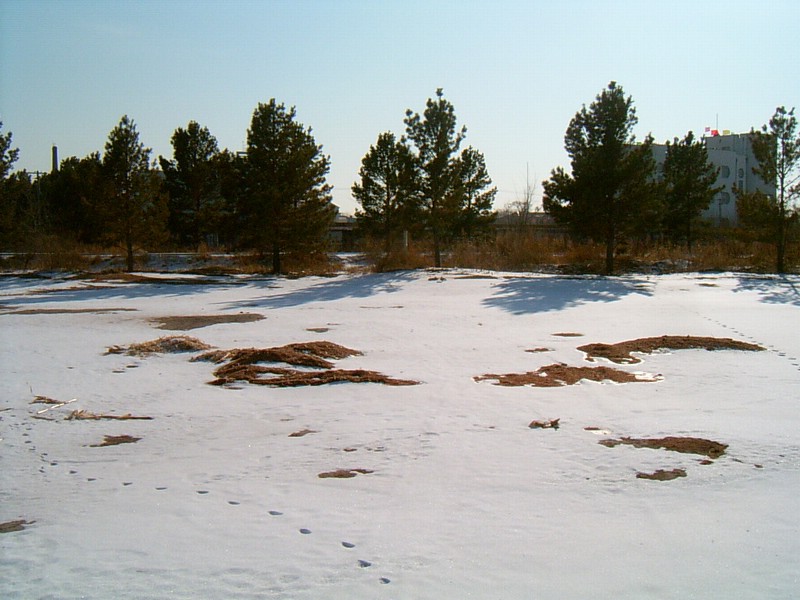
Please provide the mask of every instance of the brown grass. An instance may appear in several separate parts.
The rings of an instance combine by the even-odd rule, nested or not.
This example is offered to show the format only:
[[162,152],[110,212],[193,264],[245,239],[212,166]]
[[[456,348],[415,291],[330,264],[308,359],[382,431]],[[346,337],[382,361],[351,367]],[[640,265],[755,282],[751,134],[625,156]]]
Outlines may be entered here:
[[529,424],[529,428],[535,429],[537,428],[546,429],[550,428],[555,429],[559,429],[560,417],[555,419],[547,420],[534,420]]
[[359,474],[369,474],[375,472],[368,469],[358,468],[355,469],[338,469],[333,471],[325,472],[318,474],[318,478],[352,478]]
[[640,479],[663,481],[670,481],[682,477],[686,477],[686,471],[683,469],[677,468],[667,471],[660,469],[652,473],[648,473],[638,472],[636,477]]
[[319,431],[309,429],[303,429],[292,433],[287,437],[292,437],[296,438],[299,437],[303,437],[309,434],[319,433],[317,432]]
[[560,364],[553,364],[536,369],[536,371],[516,374],[487,374],[473,378],[475,381],[496,380],[495,385],[514,387],[530,385],[536,387],[556,387],[575,384],[582,380],[587,380],[600,382],[605,381],[611,381],[619,383],[638,382],[652,382],[657,380],[634,375],[635,374],[608,367],[577,367]]
[[[218,364],[225,363],[214,371],[216,380],[209,382],[213,385],[226,385],[239,381],[243,381],[254,384],[281,387],[316,386],[339,382],[366,383],[379,383],[396,386],[417,384],[417,381],[395,379],[374,371],[334,369],[332,360],[362,355],[360,351],[351,349],[328,341],[314,341],[262,349],[255,348],[209,351],[192,359],[194,361],[206,361]],[[289,367],[307,367],[317,370],[304,370]],[[268,366],[257,363],[273,363]]]
[[173,316],[164,316],[150,321],[157,324],[157,329],[168,330],[188,330],[205,327],[217,324],[228,323],[248,323],[258,321],[264,319],[263,315],[252,313],[238,313],[240,314],[218,315]]
[[125,435],[114,436],[106,435],[102,443],[89,445],[92,447],[102,447],[111,446],[129,443],[135,443],[142,439],[142,438]]
[[655,337],[643,338],[611,344],[595,343],[581,346],[577,349],[586,353],[588,361],[597,358],[604,358],[619,364],[634,364],[642,361],[631,355],[632,352],[647,353],[652,353],[658,350],[700,349],[713,350],[729,349],[747,351],[763,351],[764,347],[727,338],[688,336],[661,336]]
[[187,336],[166,336],[151,341],[140,343],[135,343],[128,346],[112,346],[107,349],[106,354],[125,354],[133,356],[144,356],[156,353],[172,353],[195,352],[212,348],[212,346],[206,344],[199,339]]
[[726,444],[702,438],[686,437],[640,438],[622,437],[624,438],[602,440],[598,443],[610,448],[620,445],[629,445],[640,448],[663,449],[676,452],[702,455],[714,459],[720,457],[729,446]]
[[154,418],[147,416],[134,416],[129,413],[122,415],[100,414],[93,413],[85,410],[73,410],[70,414],[65,417],[65,420],[151,420]]
[[19,519],[0,523],[0,534],[4,533],[8,533],[21,531],[25,529],[29,525],[35,523],[35,521],[30,521]]

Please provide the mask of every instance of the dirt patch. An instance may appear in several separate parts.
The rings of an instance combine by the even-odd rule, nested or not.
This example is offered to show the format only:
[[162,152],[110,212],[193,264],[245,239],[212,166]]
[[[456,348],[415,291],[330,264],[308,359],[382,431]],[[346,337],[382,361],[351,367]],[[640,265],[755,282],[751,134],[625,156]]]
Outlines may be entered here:
[[135,416],[129,413],[122,415],[100,414],[93,413],[85,410],[73,410],[70,414],[65,417],[65,420],[151,420],[154,418],[147,416]]
[[368,469],[356,468],[358,469],[338,469],[333,471],[325,472],[318,474],[318,478],[352,478],[359,474],[369,474],[375,472]]
[[135,443],[142,439],[142,438],[125,435],[114,436],[106,435],[102,443],[89,445],[92,447],[104,447],[117,445],[131,443]]
[[554,333],[551,335],[558,337],[581,337],[585,334],[573,332],[556,332],[558,333]]
[[309,429],[303,429],[292,433],[287,437],[292,437],[296,438],[299,437],[303,437],[309,434],[319,433],[317,432],[319,431]]
[[689,336],[661,336],[636,339],[612,344],[595,343],[581,346],[577,349],[586,353],[586,358],[591,361],[597,358],[604,358],[619,364],[634,364],[642,361],[630,354],[633,352],[648,354],[661,350],[704,349],[712,351],[720,350],[762,351],[766,349],[758,345],[727,338]]
[[619,439],[600,440],[599,444],[612,448],[621,445],[629,445],[640,448],[663,449],[676,452],[700,455],[715,459],[721,456],[729,446],[726,444],[702,438],[686,437],[640,438],[623,437]]
[[640,479],[663,481],[668,481],[687,476],[685,469],[676,468],[668,471],[660,469],[652,473],[637,472],[636,477]]
[[28,521],[21,519],[0,523],[0,534],[7,533],[22,531],[28,526],[34,523],[36,521]]
[[555,419],[547,420],[534,420],[529,424],[529,428],[535,429],[539,428],[544,429],[558,429],[559,427],[560,417]]
[[151,322],[155,324],[158,329],[167,330],[180,330],[182,331],[206,327],[217,324],[230,323],[248,323],[263,320],[265,316],[254,313],[239,313],[238,314],[179,316],[169,316],[152,319]]
[[530,353],[540,353],[552,351],[552,349],[544,347],[536,347],[538,348],[529,349],[525,350],[525,352]]
[[140,343],[135,343],[128,346],[112,346],[107,349],[106,354],[125,354],[133,356],[144,356],[157,353],[172,353],[195,352],[204,350],[208,350],[213,347],[196,338],[187,336],[166,336],[151,341]]
[[139,309],[129,308],[95,308],[73,309],[49,309],[44,308],[40,309],[30,309],[18,310],[8,313],[14,315],[32,315],[55,314],[99,314],[136,311]]
[[560,364],[553,364],[536,369],[536,371],[516,374],[490,374],[474,377],[475,381],[495,380],[495,385],[514,387],[530,385],[536,387],[556,387],[576,384],[582,380],[587,380],[599,382],[610,381],[618,383],[639,382],[652,382],[658,380],[608,367],[577,367]]
[[[226,385],[239,381],[243,381],[254,384],[281,387],[316,386],[339,382],[366,383],[381,383],[387,385],[417,385],[417,381],[395,379],[374,371],[334,369],[333,360],[362,355],[360,351],[347,348],[331,342],[323,341],[315,341],[261,349],[254,348],[211,351],[191,359],[195,361],[206,361],[219,364],[224,363],[214,371],[216,379],[210,383],[214,385]],[[305,367],[300,369],[292,367]]]

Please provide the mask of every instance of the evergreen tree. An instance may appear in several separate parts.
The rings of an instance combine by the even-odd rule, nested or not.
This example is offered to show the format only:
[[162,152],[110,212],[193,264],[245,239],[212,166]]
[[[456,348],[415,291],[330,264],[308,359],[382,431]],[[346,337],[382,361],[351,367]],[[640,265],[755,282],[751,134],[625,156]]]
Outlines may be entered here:
[[2,134],[2,121],[0,121],[0,244],[5,248],[10,247],[16,216],[17,197],[20,183],[17,177],[11,177],[11,170],[19,155],[19,150],[12,147],[13,133]]
[[134,270],[134,250],[137,245],[162,240],[165,232],[166,214],[166,199],[159,176],[150,169],[149,158],[151,151],[141,143],[134,122],[125,115],[109,135],[102,161],[102,169],[106,193],[99,208],[104,224],[104,230],[111,242],[123,244],[126,252],[126,267],[129,272]]
[[356,215],[360,227],[368,234],[382,238],[385,242],[387,252],[391,249],[400,233],[416,227],[418,208],[418,195],[416,191],[416,171],[414,158],[406,144],[396,139],[393,133],[386,132],[379,135],[376,143],[362,159],[362,165],[359,171],[360,183],[354,183],[351,189],[353,196],[361,206],[361,210],[357,210]]
[[492,181],[487,170],[483,154],[470,146],[463,150],[458,160],[456,172],[456,197],[459,203],[457,211],[457,217],[454,225],[455,235],[470,238],[486,234],[496,216],[492,209],[497,190],[495,186],[490,188]]
[[466,127],[458,129],[453,105],[443,98],[443,92],[440,87],[436,92],[437,100],[428,99],[422,116],[407,109],[405,120],[407,138],[415,145],[417,166],[419,170],[419,189],[426,225],[432,237],[434,248],[435,267],[441,267],[441,255],[442,245],[447,235],[451,232],[460,199],[456,191],[458,179],[458,150],[466,134]]
[[272,98],[268,104],[260,103],[255,110],[247,136],[246,188],[243,200],[251,241],[263,251],[271,251],[273,273],[282,272],[282,252],[315,252],[324,249],[330,224],[335,214],[330,195],[331,187],[327,185],[325,177],[329,170],[329,158],[322,153],[322,147],[317,145],[309,129],[295,120],[296,112],[294,107],[288,110]]
[[674,243],[684,239],[691,251],[693,233],[692,225],[703,211],[707,209],[716,193],[723,188],[714,186],[719,171],[708,162],[707,150],[702,140],[696,140],[691,130],[682,140],[675,139],[673,144],[667,143],[667,151],[664,166],[664,179],[665,205],[664,224],[666,233]]
[[169,206],[170,210],[169,227],[172,234],[178,242],[191,244],[196,248],[203,240],[205,236],[215,230],[224,207],[224,202],[220,192],[219,174],[215,169],[215,158],[219,151],[217,141],[206,127],[201,127],[196,121],[190,121],[185,129],[181,128],[176,129],[171,139],[173,150],[173,161],[159,156],[159,162],[165,177],[166,184],[170,197]]
[[625,97],[622,88],[612,81],[588,108],[584,105],[571,121],[565,135],[565,148],[571,159],[571,175],[560,166],[551,172],[551,178],[543,183],[544,192],[543,207],[557,222],[567,225],[576,235],[602,240],[606,247],[605,269],[608,274],[613,272],[617,243],[626,236],[644,230],[657,213],[656,185],[653,179],[654,161],[651,148],[653,140],[649,135],[643,144],[636,144],[632,129],[638,121],[631,97]]
[[794,108],[788,111],[782,106],[777,108],[768,125],[763,125],[761,132],[753,132],[752,137],[753,152],[758,162],[757,166],[753,168],[753,172],[766,182],[776,184],[776,197],[771,199],[773,219],[773,237],[776,247],[776,269],[779,274],[786,271],[785,261],[788,233],[791,225],[799,219],[795,204],[800,195],[800,136],[797,129],[797,120],[794,114]]
[[63,160],[58,170],[48,176],[47,203],[54,233],[86,243],[99,242],[102,234],[99,216],[93,208],[97,205],[97,196],[103,188],[102,177],[102,162],[99,153],[96,152],[82,159],[70,157]]

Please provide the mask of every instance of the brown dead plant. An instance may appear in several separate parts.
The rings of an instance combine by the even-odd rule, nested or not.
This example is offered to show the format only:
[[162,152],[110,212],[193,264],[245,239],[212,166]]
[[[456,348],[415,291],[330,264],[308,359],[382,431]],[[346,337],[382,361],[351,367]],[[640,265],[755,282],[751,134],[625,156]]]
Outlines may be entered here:
[[120,435],[116,436],[106,435],[102,443],[94,444],[90,445],[90,447],[104,447],[117,445],[131,443],[135,443],[142,439],[142,438],[132,436],[128,435]]
[[698,336],[664,336],[643,338],[611,344],[598,343],[586,344],[577,348],[585,353],[588,360],[592,361],[596,358],[603,358],[619,364],[634,364],[642,361],[638,358],[632,356],[632,352],[650,354],[659,350],[704,349],[712,351],[725,349],[745,351],[761,351],[765,349],[758,345],[727,338],[704,337]]
[[106,354],[124,354],[132,356],[145,356],[158,353],[173,353],[196,352],[204,350],[208,350],[213,347],[196,338],[188,336],[166,336],[146,342],[129,344],[129,346],[112,346],[107,349]]
[[557,363],[542,367],[532,372],[512,374],[490,374],[474,377],[477,382],[488,380],[495,381],[495,385],[513,387],[530,385],[536,387],[556,387],[576,384],[582,380],[587,380],[599,382],[610,381],[618,383],[639,382],[652,382],[658,380],[612,368],[600,366],[596,367],[577,367]]
[[123,415],[99,414],[84,410],[73,410],[70,414],[65,417],[65,420],[151,420],[154,418],[147,416],[135,416],[129,413]]
[[659,469],[652,473],[637,472],[636,477],[640,479],[662,481],[668,481],[687,476],[685,469],[676,468],[668,471],[666,470]]
[[623,437],[619,439],[609,439],[598,442],[602,445],[611,448],[621,445],[630,445],[636,448],[664,449],[670,451],[700,455],[715,459],[723,455],[729,445],[702,438],[669,436],[661,438],[637,438]]
[[369,474],[375,472],[371,470],[360,468],[354,469],[338,469],[333,471],[325,472],[318,474],[318,478],[351,478],[356,477],[357,474]]

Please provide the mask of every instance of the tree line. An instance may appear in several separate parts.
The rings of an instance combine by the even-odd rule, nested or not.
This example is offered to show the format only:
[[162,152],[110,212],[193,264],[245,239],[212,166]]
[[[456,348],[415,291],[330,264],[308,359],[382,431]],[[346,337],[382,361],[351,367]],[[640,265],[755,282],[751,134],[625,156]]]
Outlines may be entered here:
[[[33,178],[25,171],[11,173],[18,156],[10,132],[0,136],[0,248],[15,251],[43,233],[80,243],[123,247],[128,270],[133,270],[136,249],[174,247],[197,248],[205,243],[237,250],[257,251],[276,274],[284,271],[284,257],[314,255],[326,251],[328,231],[336,213],[326,179],[331,162],[308,128],[297,120],[296,111],[273,99],[254,108],[244,153],[220,149],[211,131],[194,121],[176,129],[171,138],[173,156],[154,159],[141,141],[134,121],[125,115],[110,132],[103,151],[63,160],[56,171]],[[613,81],[587,106],[583,106],[568,124],[564,145],[571,160],[570,171],[558,166],[543,184],[543,209],[575,238],[601,241],[605,247],[605,270],[612,274],[619,246],[629,240],[647,238],[691,247],[700,217],[717,193],[717,173],[708,160],[705,145],[690,132],[668,144],[662,171],[657,171],[649,135],[639,144],[632,133],[638,121],[632,99]],[[384,253],[402,252],[410,238],[430,242],[434,266],[441,266],[443,253],[457,241],[491,239],[496,214],[492,206],[496,195],[483,153],[465,143],[467,128],[458,126],[455,110],[439,88],[420,114],[409,109],[404,117],[405,135],[382,132],[366,153],[351,191],[359,206],[355,214],[360,232],[378,242]],[[779,107],[767,126],[751,133],[757,175],[777,186],[775,196],[737,191],[737,206],[741,221],[777,245],[777,271],[786,270],[786,246],[796,227],[800,144],[794,111]],[[526,218],[532,189],[528,183],[525,210]]]

